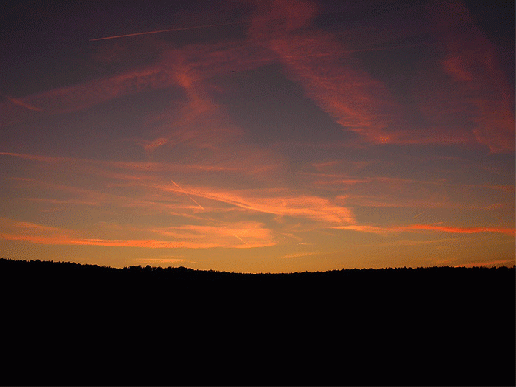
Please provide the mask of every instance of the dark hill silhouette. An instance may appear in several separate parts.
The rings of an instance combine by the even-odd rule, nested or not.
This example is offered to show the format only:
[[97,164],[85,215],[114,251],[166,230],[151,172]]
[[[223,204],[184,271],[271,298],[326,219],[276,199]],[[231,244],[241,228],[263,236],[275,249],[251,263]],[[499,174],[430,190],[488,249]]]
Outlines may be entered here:
[[123,269],[68,263],[0,259],[0,288],[2,292],[3,352],[9,354],[0,377],[0,384],[260,384],[463,385],[514,385],[514,302],[515,268],[463,268],[437,267],[413,269],[345,270],[311,273],[273,274],[245,274],[195,270],[184,268],[128,267]]

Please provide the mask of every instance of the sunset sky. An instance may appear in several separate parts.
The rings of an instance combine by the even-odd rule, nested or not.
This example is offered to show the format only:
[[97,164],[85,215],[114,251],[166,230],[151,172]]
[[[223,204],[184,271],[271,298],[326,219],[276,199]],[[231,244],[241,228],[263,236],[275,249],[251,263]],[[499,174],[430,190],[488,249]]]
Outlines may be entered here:
[[242,272],[281,272],[409,266],[515,264],[514,3],[479,1],[265,1],[259,0],[189,1],[20,1],[1,6],[0,27],[0,258],[68,261],[122,267],[131,265],[174,266]]

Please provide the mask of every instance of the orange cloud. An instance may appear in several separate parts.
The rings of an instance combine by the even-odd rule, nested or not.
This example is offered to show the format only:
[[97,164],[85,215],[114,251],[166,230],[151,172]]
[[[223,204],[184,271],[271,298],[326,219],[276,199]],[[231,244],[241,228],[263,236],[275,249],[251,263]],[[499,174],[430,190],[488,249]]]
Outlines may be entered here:
[[332,204],[330,200],[316,196],[302,195],[278,195],[273,192],[269,192],[264,196],[257,196],[257,191],[223,191],[200,187],[184,186],[184,191],[173,185],[156,185],[155,187],[165,191],[180,192],[188,192],[189,194],[233,205],[247,210],[283,216],[301,217],[323,222],[336,223],[354,223],[354,217],[351,209]]
[[254,222],[242,222],[227,226],[183,226],[179,227],[143,229],[143,231],[159,234],[168,237],[173,237],[175,240],[166,240],[146,239],[142,240],[128,239],[81,238],[80,231],[46,226],[28,222],[20,222],[5,218],[0,218],[0,237],[6,240],[27,242],[50,245],[70,245],[116,247],[165,248],[179,248],[198,249],[219,247],[232,248],[249,248],[271,246],[276,244],[271,235],[270,230],[264,228],[261,224]]
[[[216,212],[227,210],[223,207],[211,205],[205,201],[199,202],[199,197],[211,201],[228,204],[243,210],[285,216],[299,217],[322,222],[339,223],[354,223],[354,217],[351,209],[334,204],[329,199],[303,194],[287,193],[287,189],[241,190],[224,190],[208,187],[200,187],[183,184],[179,185],[168,178],[169,184],[162,183],[163,178],[145,179],[137,179],[130,175],[126,178],[123,174],[122,177],[131,182],[119,184],[109,183],[109,187],[123,186],[141,188],[136,197],[130,196],[122,196],[103,189],[101,193],[94,190],[67,186],[45,182],[40,182],[31,179],[26,182],[32,186],[38,184],[51,190],[54,196],[57,191],[73,195],[73,198],[61,199],[43,199],[39,201],[58,204],[62,202],[69,204],[93,204],[112,203],[120,207],[154,207],[158,210],[169,212],[183,208],[188,208],[205,213]],[[172,192],[182,199],[182,203],[166,194]],[[131,163],[128,167],[140,169],[140,165]],[[190,204],[185,207],[185,202]]]
[[58,227],[46,226],[30,222],[16,221],[11,220],[7,218],[0,218],[0,226],[5,227],[12,227],[16,229],[22,233],[29,233],[50,234],[62,231]]
[[418,230],[435,231],[449,233],[467,234],[488,232],[493,233],[499,233],[511,236],[516,235],[516,229],[512,228],[492,227],[456,227],[440,226],[424,224],[414,224],[407,226],[382,226],[360,225],[354,225],[331,227],[329,228],[336,229],[352,230],[356,231],[376,233],[380,234],[384,233],[401,232],[409,232]]
[[150,231],[164,236],[178,238],[176,239],[189,241],[188,243],[195,243],[191,241],[198,243],[211,244],[215,247],[249,248],[256,247],[272,246],[276,244],[272,237],[270,230],[263,227],[263,224],[256,222],[236,222],[231,224],[216,226],[188,225],[175,227],[158,228],[154,228]]
[[302,257],[318,255],[322,254],[322,252],[316,251],[312,252],[302,252],[287,254],[279,258],[284,259],[303,258]]
[[427,230],[444,232],[449,233],[468,233],[466,234],[475,233],[489,232],[494,233],[499,233],[515,236],[515,228],[484,227],[454,227],[438,226],[421,224],[417,224],[401,228],[404,230]]
[[200,248],[217,247],[212,244],[196,244],[177,242],[150,240],[118,240],[90,239],[86,238],[82,239],[75,239],[65,235],[49,236],[27,235],[21,235],[6,233],[0,233],[0,235],[3,239],[15,241],[22,241],[40,244],[53,245],[69,245],[117,247],[131,247],[154,248]]
[[394,232],[401,231],[401,228],[397,227],[385,227],[366,225],[348,225],[346,226],[336,226],[330,227],[331,229],[350,230],[361,232],[374,233],[378,234],[382,234]]
[[136,162],[112,161],[36,155],[7,152],[0,152],[0,156],[6,156],[49,164],[52,164],[52,170],[57,170],[60,166],[65,167],[68,172],[84,173],[121,180],[150,180],[170,172],[193,173],[228,173],[256,175],[269,174],[282,168],[282,160],[267,150],[251,149],[245,145],[238,150],[234,150],[235,158],[224,158],[212,160],[208,159],[202,160],[202,163],[184,163],[140,161]]

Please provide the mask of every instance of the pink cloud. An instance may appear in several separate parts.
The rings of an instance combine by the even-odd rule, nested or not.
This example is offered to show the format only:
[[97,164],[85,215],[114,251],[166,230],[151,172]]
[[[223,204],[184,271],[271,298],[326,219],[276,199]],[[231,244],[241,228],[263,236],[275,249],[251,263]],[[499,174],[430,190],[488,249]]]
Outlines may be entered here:
[[14,104],[25,108],[30,110],[38,112],[42,112],[44,110],[28,103],[23,101],[23,100],[6,96],[7,99]]
[[[158,89],[168,87],[174,84],[174,80],[166,68],[157,65],[141,70],[135,70],[111,77],[43,92],[18,99],[20,104],[34,106],[38,106],[40,110],[49,115],[77,111],[108,101],[121,96],[137,93],[145,90]],[[0,127],[6,125],[25,120],[26,113],[11,110],[7,110],[0,118]]]
[[[372,44],[370,36],[377,37],[382,44],[414,36],[415,32],[405,28],[394,27],[381,18],[373,19],[380,24],[344,31],[344,38],[316,28],[312,21],[318,13],[315,3],[305,1],[291,2],[276,1],[257,6],[249,27],[250,40],[253,44],[261,45],[272,51],[286,68],[288,76],[303,87],[308,96],[346,130],[356,132],[364,142],[382,144],[441,144],[445,145],[464,144],[468,145],[485,144],[494,153],[513,151],[515,129],[512,92],[498,64],[495,48],[474,24],[465,7],[458,2],[425,8],[428,13],[427,18],[421,17],[421,9],[404,11],[409,16],[417,15],[418,25],[412,27],[435,34],[439,47],[443,47],[443,59],[436,61],[430,52],[428,62],[421,65],[420,76],[415,80],[407,79],[413,99],[419,102],[419,111],[428,123],[428,128],[412,129],[404,116],[413,107],[405,106],[397,101],[383,82],[374,78],[360,67],[359,59],[351,54],[361,51],[377,50],[382,47],[355,49],[357,45]],[[388,37],[382,36],[382,23],[388,25]],[[424,45],[431,46],[434,42],[426,41]]]
[[[475,24],[466,7],[460,2],[444,2],[435,7],[432,17],[435,32],[443,42],[442,57],[440,65],[443,72],[449,76],[449,83],[445,93],[439,96],[444,104],[451,107],[439,113],[449,112],[444,125],[451,125],[458,130],[457,124],[452,121],[455,116],[462,114],[465,120],[473,125],[472,134],[477,142],[487,146],[492,153],[514,152],[514,138],[515,130],[513,92],[510,88],[509,84],[499,65],[495,47]],[[432,114],[438,116],[439,112],[435,110]]]
[[[309,38],[298,38],[294,40],[275,41],[273,49],[280,54],[281,58],[297,77],[298,82],[303,85],[309,97],[313,99],[322,109],[328,113],[341,125],[346,129],[355,132],[368,141],[383,143],[391,142],[391,138],[386,129],[391,119],[388,110],[392,110],[389,94],[381,83],[372,79],[365,73],[357,69],[335,65],[339,62],[338,53],[343,50],[335,43],[323,37],[315,39],[311,34]],[[321,60],[322,51],[328,53],[328,60]]]
[[440,139],[421,133],[401,128],[405,124],[402,115],[405,109],[393,96],[385,84],[379,80],[374,78],[360,67],[359,58],[350,56],[355,52],[380,50],[380,48],[373,48],[358,50],[347,46],[333,34],[319,30],[311,23],[317,14],[317,8],[313,2],[298,1],[294,4],[290,2],[276,1],[258,7],[253,17],[249,31],[251,41],[256,44],[263,45],[276,54],[280,62],[286,67],[288,76],[303,87],[307,95],[323,110],[345,129],[357,133],[362,140],[369,143],[384,144],[439,143]]
[[[153,62],[149,62],[147,66],[141,66],[113,76],[109,76],[18,98],[7,98],[6,102],[0,102],[0,127],[24,121],[32,117],[33,112],[50,115],[79,111],[124,96],[176,86],[184,88],[188,96],[188,105],[184,110],[185,118],[189,114],[191,118],[202,111],[206,112],[212,108],[207,98],[207,94],[201,91],[203,81],[215,75],[255,68],[272,61],[274,56],[256,47],[245,45],[238,41],[230,41],[214,44],[188,45],[180,48],[169,46],[165,42],[151,41]],[[132,55],[124,48],[116,45],[103,48],[104,52],[93,55],[92,59],[111,62],[116,59],[118,51],[123,51],[123,59],[127,59]]]

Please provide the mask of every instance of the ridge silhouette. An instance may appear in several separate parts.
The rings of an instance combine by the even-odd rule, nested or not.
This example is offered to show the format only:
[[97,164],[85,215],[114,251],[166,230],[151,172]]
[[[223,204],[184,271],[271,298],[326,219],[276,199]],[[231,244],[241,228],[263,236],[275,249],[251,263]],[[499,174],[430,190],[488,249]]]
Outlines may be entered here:
[[514,288],[515,268],[455,268],[449,267],[343,270],[281,274],[248,274],[173,268],[131,266],[122,269],[65,262],[0,260],[0,287],[3,295],[4,351],[9,354],[0,378],[0,384],[346,384],[373,385],[514,385]]

